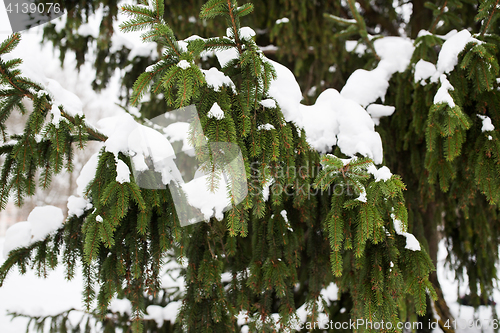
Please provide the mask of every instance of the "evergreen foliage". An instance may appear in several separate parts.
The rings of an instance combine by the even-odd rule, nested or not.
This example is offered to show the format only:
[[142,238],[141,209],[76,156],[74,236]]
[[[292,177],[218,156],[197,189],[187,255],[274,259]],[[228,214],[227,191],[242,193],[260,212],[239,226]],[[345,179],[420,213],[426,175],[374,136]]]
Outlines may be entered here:
[[[434,270],[440,226],[450,255],[449,263],[461,280],[467,273],[473,306],[488,303],[497,274],[495,265],[500,241],[498,223],[500,146],[496,128],[500,127],[499,52],[498,1],[445,1],[440,5],[425,3],[431,15],[419,23],[413,16],[405,31],[416,40],[410,67],[393,76],[383,104],[396,106],[396,112],[389,118],[382,118],[377,129],[384,141],[384,163],[399,175],[385,180],[376,179],[372,160],[361,157],[345,159],[338,149],[322,157],[307,144],[304,131],[285,119],[279,105],[268,109],[258,102],[269,98],[269,86],[277,73],[255,42],[269,35],[250,37],[242,31],[242,21],[290,17],[290,25],[275,25],[270,34],[279,47],[278,53],[295,71],[306,90],[326,79],[329,85],[341,87],[355,67],[372,68],[380,59],[373,45],[376,24],[382,26],[383,34],[397,34],[401,19],[391,6],[386,12],[361,0],[361,7],[349,0],[345,9],[341,4],[320,6],[320,12],[308,1],[286,1],[281,12],[275,2],[239,5],[233,0],[189,1],[181,5],[155,0],[121,7],[131,18],[120,26],[123,31],[143,31],[143,41],[157,44],[162,53],[159,59],[137,57],[124,80],[130,104],[140,106],[145,118],[157,115],[165,107],[171,110],[194,104],[199,112],[203,133],[192,130],[190,140],[235,143],[242,151],[250,187],[247,199],[224,214],[224,218],[181,228],[169,190],[140,189],[134,180],[122,183],[116,181],[116,166],[119,160],[131,167],[130,156],[101,151],[96,175],[86,192],[93,206],[80,217],[70,217],[61,229],[44,240],[13,251],[0,270],[0,285],[12,267],[36,269],[41,276],[58,264],[66,265],[68,279],[74,276],[76,265],[82,265],[86,280],[84,298],[89,310],[83,320],[94,318],[108,330],[133,327],[134,331],[160,331],[154,322],[142,319],[146,306],[184,299],[177,323],[161,327],[162,331],[231,332],[240,330],[235,316],[241,311],[247,311],[250,332],[273,332],[294,325],[296,309],[306,304],[311,322],[318,319],[321,290],[334,281],[343,295],[326,310],[332,318],[359,318],[379,322],[417,321],[432,301],[445,331],[453,331],[443,323],[449,317]],[[5,156],[1,174],[0,203],[3,209],[11,194],[20,206],[25,196],[32,195],[37,184],[48,187],[52,176],[65,168],[71,170],[74,145],[83,149],[88,140],[104,141],[108,138],[88,125],[82,115],[72,115],[53,102],[53,97],[15,68],[22,60],[0,60],[0,127],[3,138],[0,154]],[[415,83],[415,66],[421,59],[436,64],[445,39],[439,33],[470,26],[476,33],[459,55],[457,67],[437,78]],[[91,1],[77,7],[63,32],[49,26],[45,35],[63,50],[76,49],[81,64],[93,38],[74,35],[72,30],[84,21],[82,7],[92,11],[102,2],[107,8],[100,33],[111,34],[109,26],[117,12],[116,1]],[[219,69],[233,80],[236,89],[224,84],[219,91],[208,85],[200,68],[214,67],[213,60],[203,58],[207,51],[237,49],[237,56]],[[160,289],[161,266],[173,256],[182,256],[189,264],[183,268],[187,288],[184,294]],[[128,49],[111,54],[108,39],[97,41],[97,62],[109,56],[107,67],[97,66],[96,88],[104,86],[113,68],[127,66]],[[109,317],[108,303],[115,295],[132,301],[134,312],[128,317]],[[29,115],[24,134],[9,134],[4,124],[13,110]],[[371,51],[359,57],[348,53],[343,46],[347,36],[358,38]],[[191,13],[196,5],[206,25],[181,23],[176,13]],[[52,331],[65,331],[69,324],[66,312],[52,319]],[[0,45],[0,56],[9,53],[21,39],[17,33]],[[421,251],[411,251],[405,232],[413,232],[424,246]],[[183,34],[222,35],[227,27],[227,37],[193,38],[182,42]],[[207,116],[215,102],[225,112],[222,120]],[[439,89],[445,89],[453,102],[433,101]],[[197,158],[210,164],[213,152],[197,149]],[[161,95],[154,103],[139,103],[146,94]],[[272,178],[274,189],[267,201],[263,193]],[[325,69],[334,63],[341,64],[333,74]],[[34,318],[41,332],[45,318]],[[33,101],[32,112],[22,102],[26,99]],[[227,272],[233,277],[229,283],[220,277]],[[422,1],[413,1],[414,11],[424,5]],[[273,130],[259,130],[264,124],[272,124]],[[342,306],[349,310],[345,317],[339,311]],[[493,128],[484,125],[487,118],[494,124]],[[323,27],[334,25],[336,34]],[[428,29],[428,33],[418,34],[418,28]],[[61,36],[70,36],[64,45]],[[214,178],[211,188],[219,186]],[[97,309],[90,308],[96,299]]]
[[[427,81],[426,86],[414,81],[415,70],[411,68],[398,77],[393,77],[385,104],[396,106],[396,110],[408,110],[408,112],[396,112],[391,119],[382,119],[379,130],[385,142],[395,142],[395,147],[387,147],[385,154],[387,165],[398,173],[412,190],[404,193],[408,204],[413,207],[410,211],[409,222],[415,234],[428,243],[432,260],[436,262],[438,238],[435,234],[437,226],[443,226],[442,236],[449,252],[448,263],[460,281],[467,275],[469,280],[470,296],[474,301],[470,304],[476,306],[488,303],[497,275],[495,265],[499,240],[496,230],[498,225],[498,195],[496,151],[498,143],[496,130],[500,95],[498,85],[498,60],[499,56],[498,27],[489,23],[499,15],[494,1],[481,1],[476,18],[481,24],[473,38],[460,53],[457,66],[446,76],[451,88],[448,92],[452,98],[452,104],[444,102],[434,103],[433,98],[443,85],[443,80]],[[420,59],[436,63],[439,48],[443,43],[442,37],[435,34],[424,34],[415,40],[416,49],[411,63],[416,64]],[[450,316],[445,303],[441,301],[436,308],[441,318]],[[494,126],[488,129],[484,127],[484,119],[491,119]],[[439,286],[435,272],[430,278],[434,286]],[[456,6],[467,6],[466,1],[452,4]],[[489,8],[487,15],[483,8]],[[463,17],[455,18],[463,22]]]

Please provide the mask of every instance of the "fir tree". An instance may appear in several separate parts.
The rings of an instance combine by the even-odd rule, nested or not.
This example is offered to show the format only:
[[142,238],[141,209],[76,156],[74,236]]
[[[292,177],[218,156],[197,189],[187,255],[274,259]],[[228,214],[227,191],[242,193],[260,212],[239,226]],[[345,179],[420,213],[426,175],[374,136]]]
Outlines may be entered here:
[[[426,5],[435,14],[427,19],[429,33],[417,34],[414,16],[410,21],[410,35],[416,38],[412,62],[406,71],[393,75],[383,104],[397,106],[391,118],[382,118],[378,129],[385,141],[384,161],[407,185],[396,175],[383,182],[374,178],[373,161],[359,157],[346,162],[333,155],[321,156],[307,145],[304,132],[285,120],[280,105],[267,111],[259,102],[270,97],[269,86],[276,73],[251,38],[242,33],[240,20],[252,11],[253,5],[238,7],[234,1],[209,1],[202,6],[200,16],[221,31],[219,16],[225,18],[229,38],[192,39],[184,49],[170,25],[163,1],[153,1],[147,6],[123,6],[123,10],[132,16],[122,30],[144,30],[145,41],[156,42],[163,49],[162,58],[136,80],[129,101],[136,105],[146,91],[165,94],[164,102],[142,109],[149,117],[164,104],[170,109],[196,104],[208,141],[236,143],[243,153],[249,179],[253,180],[248,199],[225,214],[223,221],[212,218],[209,223],[180,228],[169,190],[140,190],[134,182],[116,182],[117,159],[130,166],[130,157],[101,151],[96,177],[86,191],[96,211],[88,210],[81,218],[71,217],[59,231],[45,240],[14,251],[1,269],[2,278],[16,263],[24,272],[29,263],[41,273],[63,261],[70,277],[79,258],[88,281],[85,296],[89,302],[97,297],[96,317],[104,319],[110,299],[117,293],[134,304],[133,327],[140,330],[141,315],[151,300],[143,294],[159,292],[158,280],[163,259],[170,250],[187,258],[189,265],[184,273],[188,282],[177,329],[191,331],[237,331],[234,315],[247,309],[251,331],[273,331],[273,313],[279,313],[282,327],[291,326],[296,308],[308,303],[312,320],[317,320],[319,292],[333,280],[352,303],[351,317],[396,323],[425,313],[428,292],[435,300],[434,287],[440,300],[435,303],[444,331],[453,331],[443,320],[451,317],[443,300],[435,272],[431,273],[437,252],[437,225],[443,225],[443,235],[459,278],[467,272],[473,305],[487,303],[497,274],[492,256],[498,257],[497,203],[499,199],[497,135],[498,115],[498,15],[497,2],[490,0],[475,6],[466,1],[447,1],[440,6]],[[43,170],[39,183],[47,187],[53,174],[71,166],[72,141],[83,147],[87,139],[105,141],[106,137],[89,126],[81,116],[72,116],[59,106],[61,121],[46,123],[46,117],[57,117],[52,98],[39,84],[22,77],[16,66],[20,60],[2,61],[2,121],[14,110],[28,112],[21,102],[24,97],[33,100],[34,107],[22,137],[9,137],[4,127],[4,142],[14,138],[18,143],[2,145],[1,153],[7,157],[2,170],[2,205],[13,192],[18,204],[35,190],[35,170]],[[363,2],[361,10],[350,0],[347,7],[322,8],[325,19],[344,32],[331,35],[326,47],[342,45],[346,36],[356,36],[370,51],[361,58],[375,67],[380,59],[373,45],[374,21],[369,12],[378,10]],[[458,57],[458,64],[438,76],[415,80],[416,67],[422,59],[438,65],[443,38],[436,32],[472,24],[476,33]],[[225,85],[218,92],[207,84],[197,64],[204,63],[201,52],[237,48],[239,56],[220,68],[235,83],[236,91]],[[317,195],[273,195],[266,202],[262,192],[270,176],[283,187],[289,184],[306,185],[320,190]],[[294,62],[296,74],[319,65],[305,61],[323,53],[316,49],[313,56],[303,51]],[[272,31],[283,53],[293,27],[279,25]],[[429,253],[409,250],[405,231],[407,224]],[[285,7],[294,22],[301,22],[309,11],[292,2]],[[8,54],[20,37],[16,34],[2,44],[0,54]],[[209,118],[208,113],[216,101],[225,114],[223,119]],[[351,72],[343,68],[333,74],[332,85],[346,80],[338,75]],[[230,272],[234,279],[225,287],[220,274]],[[341,195],[332,195],[331,189],[340,185],[349,190]],[[280,170],[306,170],[305,174],[280,174]],[[343,50],[324,59],[340,59],[348,54]],[[115,65],[124,66],[125,55],[118,52]],[[305,87],[317,86],[327,71],[317,77]],[[466,12],[477,12],[475,26]],[[267,123],[275,127],[267,132],[258,129]],[[385,32],[395,34],[399,31],[384,24]],[[105,83],[108,69],[101,70],[101,83]],[[146,65],[136,62],[135,71]],[[93,290],[94,282],[99,282],[99,290]],[[183,60],[190,66],[177,66]],[[334,154],[344,158],[338,148]],[[414,0],[414,10],[421,3]],[[54,254],[63,252],[62,260]],[[329,310],[335,315],[334,304]]]

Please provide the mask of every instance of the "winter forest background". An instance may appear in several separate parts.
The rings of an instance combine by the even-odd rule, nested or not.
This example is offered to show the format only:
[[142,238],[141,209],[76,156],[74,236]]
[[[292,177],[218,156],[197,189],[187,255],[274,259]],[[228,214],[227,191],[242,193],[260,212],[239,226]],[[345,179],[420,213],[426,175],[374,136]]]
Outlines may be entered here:
[[[253,1],[253,6],[232,0],[146,1],[73,1],[70,13],[42,26],[12,36],[6,13],[0,10],[0,159],[0,265],[0,332],[22,332],[29,325],[29,332],[95,331],[200,332],[263,332],[286,331],[319,321],[323,327],[312,331],[353,331],[324,326],[330,321],[341,323],[362,318],[373,322],[422,323],[418,332],[492,332],[498,330],[497,305],[500,300],[497,275],[500,226],[497,207],[500,202],[500,80],[498,60],[500,50],[499,1],[448,0],[427,2],[421,0]],[[156,156],[175,150],[179,167],[182,151],[204,165],[195,173],[205,182],[187,182],[184,168],[177,175],[171,163],[160,169]],[[176,184],[204,221],[184,226],[181,212],[172,208],[174,191],[164,186]],[[195,122],[158,126],[156,122],[165,112],[195,104]],[[235,148],[244,163],[242,169],[228,169],[221,151]],[[151,140],[147,149],[130,139],[136,129]],[[153,181],[142,174],[148,167],[156,172]],[[242,191],[240,170],[249,186]]]

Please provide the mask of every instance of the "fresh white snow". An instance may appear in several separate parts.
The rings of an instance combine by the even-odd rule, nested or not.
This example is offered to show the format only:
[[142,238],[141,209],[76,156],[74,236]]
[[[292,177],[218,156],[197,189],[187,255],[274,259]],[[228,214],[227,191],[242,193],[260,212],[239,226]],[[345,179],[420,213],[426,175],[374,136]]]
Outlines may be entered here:
[[[262,100],[261,105],[267,108],[275,108],[278,102],[287,119],[304,128],[312,146],[322,152],[329,151],[331,146],[336,144],[349,156],[359,153],[381,162],[382,145],[374,127],[380,117],[393,114],[394,107],[373,103],[379,98],[383,101],[390,76],[397,71],[403,71],[408,65],[411,47],[402,39],[386,38],[375,41],[375,47],[382,60],[373,71],[362,71],[353,74],[340,94],[331,88],[320,95],[313,106],[301,105],[302,94],[293,74],[283,66],[271,61],[278,72],[278,81],[272,85],[269,95],[275,99]],[[72,307],[81,308],[81,276],[77,275],[75,282],[68,283],[63,280],[64,271],[61,267],[46,280],[37,279],[31,271],[25,277],[13,272],[0,290],[0,325],[3,333],[19,332],[24,329],[25,319],[17,319],[12,323],[5,315],[6,309],[41,315],[55,313]],[[456,66],[458,54],[472,38],[467,31],[441,36],[446,40],[440,53],[437,66],[422,60],[417,63],[415,69],[415,81],[424,84],[426,79],[441,80],[441,87],[435,98],[434,103],[444,102],[455,106],[448,91],[453,89],[444,75]],[[15,246],[26,246],[57,229],[63,222],[62,212],[57,208],[37,207],[26,221],[15,224],[7,234],[7,240],[0,239],[0,251],[9,252]],[[110,120],[103,130],[110,138],[105,145],[106,150],[115,153],[134,153],[134,166],[145,166],[145,157],[157,156],[154,145],[135,145],[127,140],[120,142],[125,137],[137,138],[133,133],[137,127],[124,117]],[[82,101],[40,70],[39,66],[26,65],[22,70],[25,74],[44,85],[48,93],[54,97],[54,105],[51,111],[56,126],[62,118],[57,106],[62,105],[69,114],[81,114]],[[68,198],[68,207],[70,214],[79,216],[91,205],[83,197],[83,191],[94,177],[97,164],[97,153],[91,157],[78,179],[78,195]],[[443,246],[441,242],[438,274],[453,314],[462,318],[472,318],[473,314],[470,307],[459,307],[456,301],[456,281],[447,278],[443,264]],[[220,218],[223,210],[222,204],[216,207],[203,201],[209,193],[198,189],[206,189],[206,178],[200,177],[195,183],[183,185],[190,194],[190,200],[199,206],[205,215]],[[130,57],[157,54],[154,44],[132,43],[129,35],[125,39],[118,30],[113,41],[113,48],[128,47],[132,49]],[[148,307],[146,316],[160,323],[164,320],[174,320],[180,303],[174,301],[164,308],[152,306]],[[219,70],[213,68],[203,72],[208,85],[219,91],[223,84],[234,89],[232,81]],[[186,123],[176,128],[171,126],[165,133],[170,141],[185,140],[188,128]],[[420,250],[420,245],[413,235],[403,232],[399,221],[394,219],[394,227],[397,233],[407,237],[406,247],[411,250]],[[368,171],[375,177],[375,181],[388,180],[392,174],[388,168],[371,166]],[[172,156],[169,142],[140,127],[138,136],[144,135],[154,141],[161,140],[160,146]],[[117,181],[123,182],[130,181],[130,171],[123,161],[117,160]],[[238,56],[236,49],[215,52],[221,66]],[[127,300],[114,300],[111,307],[115,312],[126,313],[131,309]],[[213,196],[222,203],[227,204],[226,185],[222,179],[218,190]],[[335,300],[338,292],[333,284],[321,291],[326,301]],[[478,115],[482,120],[482,131],[493,131],[494,127],[489,117]],[[82,34],[96,36],[96,30],[86,24],[80,28]],[[242,29],[242,38],[252,38],[256,32]],[[479,313],[480,318],[490,318],[486,307],[481,307]],[[209,113],[216,118],[224,115],[220,107]],[[264,197],[267,201],[272,179],[265,184]],[[299,316],[305,322],[305,305],[298,310]],[[183,59],[178,66],[185,69],[191,65]],[[269,130],[275,127],[266,123],[260,129]],[[358,85],[368,79],[373,80],[369,86]],[[290,22],[287,18],[282,18],[277,24]],[[328,120],[321,123],[315,122],[315,118]],[[495,299],[500,300],[499,292],[495,290]],[[112,122],[121,125],[113,129]],[[187,43],[179,43],[183,49]],[[160,154],[160,159],[166,157]]]
[[[98,38],[99,34],[99,32],[96,28],[98,25],[90,23],[82,23],[78,29],[77,33],[82,36],[90,36],[94,38]],[[97,24],[99,23],[97,22],[96,22]]]
[[283,218],[285,221],[286,222],[288,223],[288,219],[286,210],[282,210],[280,213]]
[[[169,125],[165,128],[163,130],[169,141],[172,142],[181,141],[183,144],[182,151],[190,154],[192,149],[194,148],[189,142],[188,134],[189,135],[190,124],[186,122],[176,122]],[[190,155],[194,156],[194,152]]]
[[453,86],[450,83],[447,79],[445,74],[441,74],[440,79],[441,85],[436,94],[433,101],[434,104],[443,103],[448,104],[452,109],[455,105],[455,104],[452,97],[449,93],[450,90],[454,90]]
[[392,174],[389,168],[385,166],[380,167],[382,168],[377,169],[375,165],[374,166],[373,164],[368,167],[367,171],[374,176],[375,180],[375,182],[378,182],[382,180],[385,181],[389,180],[392,176]]
[[324,153],[329,152],[333,145],[337,145],[345,155],[353,156],[358,153],[371,158],[379,165],[382,161],[382,143],[379,135],[374,128],[380,117],[391,115],[394,111],[394,107],[375,104],[366,110],[363,108],[375,102],[379,98],[383,100],[389,85],[388,81],[395,72],[402,72],[408,67],[414,48],[411,40],[399,37],[385,37],[374,42],[375,48],[381,59],[377,67],[373,71],[359,70],[355,71],[349,78],[340,93],[333,89],[328,89],[322,92],[318,97],[315,104],[309,106],[301,104],[302,94],[299,86],[292,72],[284,66],[271,60],[267,60],[274,66],[277,73],[277,79],[272,82],[268,94],[277,101],[287,121],[295,122],[299,127],[304,128],[309,144],[318,151]]
[[[83,114],[82,108],[83,106],[82,102],[78,96],[66,89],[57,81],[47,76],[40,64],[36,59],[32,59],[28,56],[26,56],[27,60],[22,63],[19,67],[23,74],[24,75],[42,86],[44,94],[48,92],[52,99],[52,106],[51,113],[53,116],[53,122],[57,127],[62,116],[58,107],[61,105],[68,114],[74,116]],[[3,60],[8,60],[13,59],[19,56],[25,58],[24,54],[21,55],[14,52],[15,53],[2,55]],[[0,40],[3,40],[4,36],[0,35]]]
[[85,191],[88,185],[92,182],[95,177],[96,172],[98,164],[98,159],[99,153],[94,153],[90,158],[83,167],[76,181],[77,185],[77,194],[81,197],[85,197]]
[[434,77],[434,82],[437,82],[437,78],[438,78],[444,73],[448,73],[452,71],[458,62],[458,55],[472,39],[470,32],[465,29],[457,33],[452,36],[443,43],[441,50],[439,53],[437,64],[437,72]]
[[79,217],[82,216],[85,210],[88,209],[92,208],[92,204],[90,204],[90,202],[84,198],[72,195],[68,199],[67,203],[68,213],[68,217],[75,216]]
[[190,67],[190,66],[189,62],[185,60],[181,60],[177,65],[179,67],[184,70]]
[[405,236],[406,238],[406,244],[405,248],[414,251],[420,251],[421,249],[420,244],[414,235],[410,233],[403,231],[402,222],[396,218],[394,214],[391,214],[391,218],[393,219],[393,224],[395,232],[399,235]]
[[272,185],[274,184],[274,178],[270,178],[270,179],[266,181],[267,182],[263,185],[263,189],[262,193],[264,201],[266,201],[267,202],[269,198]]
[[[119,299],[115,298],[110,302],[109,309],[114,313],[118,313],[123,316],[124,315],[131,315],[133,311],[132,303],[127,299]],[[102,223],[102,219],[101,217],[101,221]]]
[[289,23],[290,20],[286,17],[284,17],[282,18],[275,21],[277,22],[274,22],[278,25],[280,24]]
[[3,254],[8,255],[10,251],[20,247],[25,247],[31,245],[31,223],[24,221],[26,222],[20,222],[16,223],[7,229],[5,237],[5,241],[3,249]]
[[219,120],[224,119],[224,113],[223,111],[217,102],[215,102],[212,106],[208,114],[206,115],[210,118],[214,118]]
[[116,169],[117,173],[116,180],[119,184],[120,183],[130,182],[130,170],[126,163],[120,159],[118,159]]
[[357,153],[370,157],[378,164],[382,162],[382,143],[379,135],[374,128],[374,123],[369,114],[358,103],[343,96],[334,89],[328,89],[322,92],[318,97],[315,104],[311,106],[304,105],[300,103],[302,96],[300,88],[292,72],[284,66],[273,61],[269,60],[277,72],[277,79],[271,83],[269,93],[278,103],[287,121],[292,121],[305,130],[308,142],[317,150],[323,153],[329,152],[332,146],[337,144],[343,153],[352,156]]
[[240,38],[243,40],[251,40],[256,34],[254,30],[252,28],[248,27],[242,27],[240,30]]
[[217,50],[216,49],[215,54],[221,67],[223,67],[232,60],[234,59],[238,59],[239,55],[238,51],[235,47],[224,50]]
[[60,208],[52,206],[44,206],[40,207],[35,207],[29,215],[26,222],[16,223],[7,230],[4,244],[3,253],[7,256],[9,252],[17,248],[28,246],[38,241],[44,240],[48,235],[61,227],[64,220],[63,212]]
[[281,64],[269,59],[265,59],[272,64],[277,74],[277,78],[271,82],[269,90],[269,95],[277,101],[287,121],[292,121],[299,125],[302,123],[302,115],[299,111],[299,106],[302,99],[302,93],[299,85],[293,73],[288,68]]
[[397,72],[403,72],[409,65],[414,49],[412,41],[406,38],[398,37],[385,37],[374,41],[374,46],[377,53],[381,59],[376,68],[370,71],[359,69],[354,72],[348,79],[341,91],[342,96],[357,102],[362,106],[365,107],[369,104],[376,102],[379,97],[383,101],[392,75]]
[[375,125],[379,125],[381,116],[382,117],[390,116],[395,112],[395,108],[394,106],[390,106],[379,104],[373,103],[375,104],[370,104],[366,109],[366,110],[370,115]]
[[161,328],[165,321],[169,321],[173,323],[176,321],[177,314],[183,302],[178,301],[174,301],[169,303],[164,307],[157,305],[149,305],[146,309],[147,314],[145,315],[145,319],[151,319],[155,321],[159,328]]
[[[172,180],[179,180],[182,178],[178,169],[174,161],[175,157],[175,153],[171,144],[166,137],[159,132],[149,127],[139,124],[128,113],[123,115],[106,118],[98,122],[98,128],[109,137],[104,144],[105,150],[112,153],[117,157],[120,152],[132,156],[132,161],[134,165],[134,170],[139,171],[143,171],[147,169],[145,158],[150,157],[153,162],[155,171],[161,173],[163,184],[167,185]],[[124,174],[120,174],[124,181],[128,178]],[[125,172],[124,167],[120,170]]]
[[229,87],[233,90],[234,93],[236,93],[236,88],[234,84],[230,78],[216,68],[214,67],[213,67],[208,70],[201,70],[204,75],[208,86],[213,88],[216,91],[220,91],[221,87],[225,85]]
[[258,128],[256,129],[261,130],[269,130],[267,131],[272,130],[276,128],[271,124],[267,123],[268,124],[261,125],[260,124]]
[[259,103],[266,108],[277,108],[276,101],[272,99],[264,99],[259,102]]
[[414,80],[424,86],[427,83],[424,81],[430,78],[435,74],[437,70],[435,65],[433,63],[420,59],[415,65]]
[[481,127],[482,132],[490,131],[494,131],[495,127],[492,123],[492,119],[487,116],[486,116],[478,114],[477,115],[481,120],[482,118],[482,129]]
[[362,201],[360,202],[366,203],[367,201],[367,196],[366,191],[363,187],[362,191],[363,190],[360,194],[355,200]]
[[209,174],[204,176],[195,178],[189,182],[181,184],[182,189],[186,193],[189,204],[194,207],[199,209],[207,221],[212,217],[214,217],[220,221],[224,218],[223,213],[227,208],[231,206],[231,201],[227,194],[227,190],[226,188],[228,184],[224,176],[220,175],[215,175],[218,184],[217,188],[210,189],[210,183],[212,178]]
[[357,40],[349,40],[345,42],[345,47],[347,52],[353,52],[353,51],[357,54],[361,56],[364,55],[367,49],[366,45],[358,42]]

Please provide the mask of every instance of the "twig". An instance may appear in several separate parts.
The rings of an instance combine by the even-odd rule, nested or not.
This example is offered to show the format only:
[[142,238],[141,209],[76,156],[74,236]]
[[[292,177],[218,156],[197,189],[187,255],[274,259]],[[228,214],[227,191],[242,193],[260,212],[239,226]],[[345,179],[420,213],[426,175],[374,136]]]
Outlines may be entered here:
[[[31,92],[27,90],[22,88],[15,83],[8,74],[10,73],[0,66],[0,74],[7,78],[9,82],[12,87],[20,92],[22,96],[26,97],[30,99],[34,102],[35,101],[35,97]],[[88,134],[93,137],[99,141],[106,141],[107,137],[103,134],[90,127],[88,124],[84,123],[85,128]],[[76,125],[75,119],[70,115],[61,109],[61,115],[68,120],[74,125]],[[45,110],[50,110],[52,107],[52,105],[47,99],[42,107]]]
[[236,42],[239,53],[242,54],[243,52],[241,45],[241,42],[239,38],[238,31],[235,18],[234,16],[233,9],[231,5],[231,0],[227,0],[229,12],[229,14],[231,18],[231,22],[233,27],[235,42]]
[[483,37],[486,32],[488,27],[491,22],[492,19],[495,12],[498,7],[499,2],[500,0],[497,0],[491,12],[487,22],[484,26],[483,24],[481,35],[480,33],[480,37]]
[[441,8],[440,12],[436,17],[431,27],[430,32],[433,33],[437,27],[438,22],[439,23],[441,16],[442,16],[447,5],[448,0],[445,0],[443,6]]
[[357,9],[355,5],[356,1],[354,0],[350,0],[348,1],[350,9],[357,23],[359,30],[359,32],[365,42],[369,48],[370,48],[374,55],[377,60],[380,61],[381,59],[377,53],[372,42],[368,37],[368,35],[366,27],[364,20]]
[[[94,141],[100,141],[105,142],[108,138],[107,136],[99,132],[88,125],[89,124],[84,123],[85,128],[88,134],[92,137],[93,137]],[[69,121],[74,125],[76,125],[75,122],[74,117],[68,114],[63,110],[61,110],[61,115]]]

